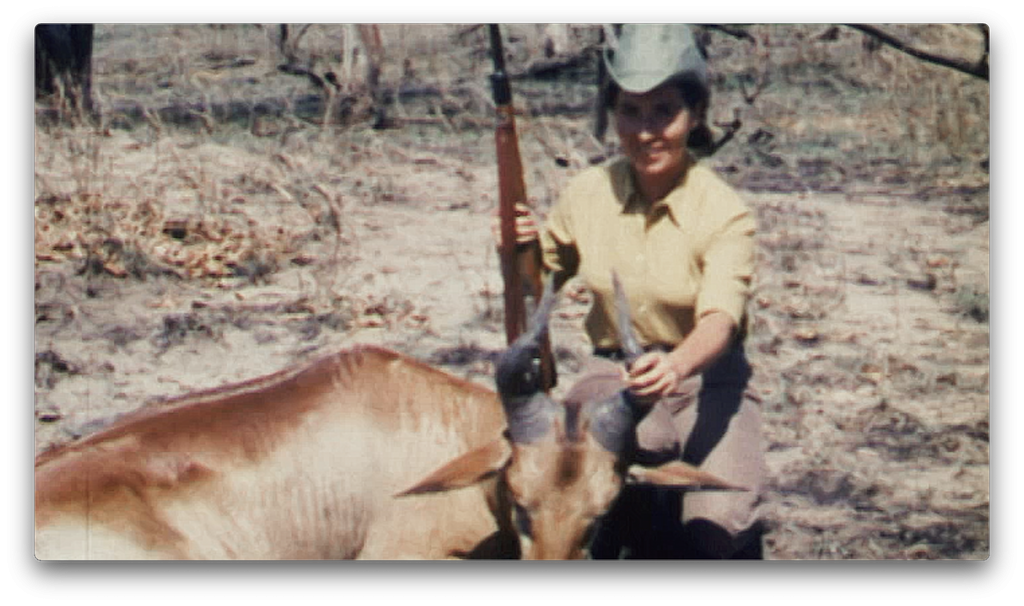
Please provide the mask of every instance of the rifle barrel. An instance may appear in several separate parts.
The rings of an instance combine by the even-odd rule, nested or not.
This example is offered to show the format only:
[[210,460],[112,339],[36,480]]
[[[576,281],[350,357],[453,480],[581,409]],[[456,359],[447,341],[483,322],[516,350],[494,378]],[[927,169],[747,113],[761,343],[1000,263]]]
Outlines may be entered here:
[[499,24],[490,24],[489,28],[494,71],[491,77],[493,99],[497,107],[511,106],[512,100],[509,79],[506,71],[504,53]]
[[[519,151],[509,79],[505,69],[504,55],[499,26],[491,23],[490,30],[492,53],[495,70],[491,79],[498,119],[495,132],[496,149],[499,173],[499,210],[502,244],[499,251],[505,290],[504,294],[506,339],[510,345],[526,330],[527,314],[525,298],[528,292],[538,305],[542,289],[539,249],[520,246],[516,243],[516,204],[527,201],[521,156]],[[545,389],[552,387],[556,380],[553,357],[546,334],[541,341],[541,362]]]

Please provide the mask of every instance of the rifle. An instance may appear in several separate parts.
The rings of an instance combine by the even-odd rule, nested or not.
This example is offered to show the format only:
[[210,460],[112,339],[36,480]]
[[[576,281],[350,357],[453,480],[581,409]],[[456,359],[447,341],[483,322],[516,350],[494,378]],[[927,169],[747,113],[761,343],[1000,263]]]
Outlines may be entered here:
[[[490,24],[490,37],[494,69],[491,79],[493,96],[497,112],[497,121],[495,134],[499,183],[499,213],[502,244],[499,250],[504,286],[505,328],[507,343],[512,344],[526,329],[526,298],[531,297],[535,308],[543,290],[539,247],[535,244],[523,245],[517,244],[515,204],[527,202],[521,157],[519,152],[509,78],[506,70],[501,34],[498,24]],[[554,362],[548,337],[544,335],[541,341],[541,359],[542,385],[546,391],[555,385],[556,379]]]

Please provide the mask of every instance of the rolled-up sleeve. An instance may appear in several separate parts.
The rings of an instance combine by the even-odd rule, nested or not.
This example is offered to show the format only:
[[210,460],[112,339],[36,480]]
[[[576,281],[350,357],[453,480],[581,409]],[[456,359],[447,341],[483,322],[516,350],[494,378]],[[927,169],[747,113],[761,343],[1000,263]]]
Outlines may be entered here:
[[702,284],[695,311],[697,319],[713,311],[725,312],[733,319],[737,326],[741,326],[745,315],[747,303],[751,294],[754,274],[756,221],[749,209],[741,207],[725,217],[720,227],[711,235],[703,255],[703,271]]

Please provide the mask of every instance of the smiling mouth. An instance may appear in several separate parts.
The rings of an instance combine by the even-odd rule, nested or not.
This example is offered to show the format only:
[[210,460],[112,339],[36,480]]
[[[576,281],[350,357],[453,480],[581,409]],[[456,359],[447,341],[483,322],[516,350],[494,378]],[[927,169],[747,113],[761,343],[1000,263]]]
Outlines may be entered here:
[[652,159],[660,156],[665,154],[665,150],[661,149],[647,149],[641,151],[641,157]]

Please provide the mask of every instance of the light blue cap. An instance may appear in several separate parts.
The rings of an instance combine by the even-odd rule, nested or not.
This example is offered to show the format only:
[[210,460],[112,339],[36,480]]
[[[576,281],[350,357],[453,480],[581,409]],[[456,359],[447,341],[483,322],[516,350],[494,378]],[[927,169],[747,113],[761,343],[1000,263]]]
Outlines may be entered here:
[[686,24],[624,24],[615,47],[605,48],[604,60],[609,75],[622,90],[634,93],[644,93],[654,89],[675,76],[690,76],[707,88],[707,72],[706,59],[698,46],[691,27]]

